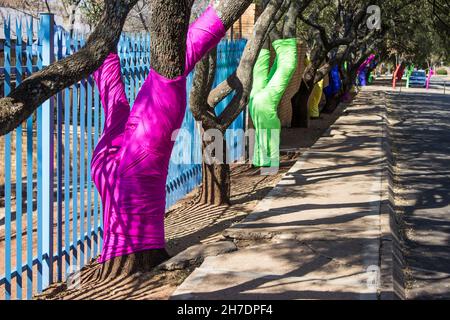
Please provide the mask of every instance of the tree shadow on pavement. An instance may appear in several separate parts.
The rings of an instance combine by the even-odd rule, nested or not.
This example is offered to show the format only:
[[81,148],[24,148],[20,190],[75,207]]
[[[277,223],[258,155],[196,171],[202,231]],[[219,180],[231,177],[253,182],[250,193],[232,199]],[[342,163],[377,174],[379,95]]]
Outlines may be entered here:
[[397,262],[398,267],[406,270],[405,279],[405,297],[409,299],[450,299],[450,293],[450,215],[450,100],[448,96],[438,94],[418,93],[409,93],[390,96],[390,118],[397,121],[390,129],[390,140],[394,147],[393,162],[395,170],[395,206],[398,224],[405,230],[400,233],[403,237],[400,244],[402,256]]

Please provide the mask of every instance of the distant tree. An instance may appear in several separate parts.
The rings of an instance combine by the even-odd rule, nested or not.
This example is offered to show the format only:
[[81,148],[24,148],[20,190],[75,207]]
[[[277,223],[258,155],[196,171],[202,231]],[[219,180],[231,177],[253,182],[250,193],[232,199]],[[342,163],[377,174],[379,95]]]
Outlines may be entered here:
[[432,9],[433,19],[436,26],[447,34],[447,37],[450,32],[450,2],[447,0],[428,0],[428,2],[432,7]]
[[101,0],[84,0],[81,4],[80,8],[84,18],[86,21],[91,27],[92,28],[96,26],[99,22],[99,18],[101,17],[105,7],[105,2]]
[[77,11],[78,11],[83,0],[64,0],[60,1],[36,0],[3,0],[0,5],[18,10],[35,18],[38,18],[39,13],[44,12],[52,13],[59,16],[63,18],[64,23],[64,27],[68,30],[71,35],[73,35],[76,18]]
[[360,29],[365,27],[367,16],[367,7],[374,1],[348,1],[318,0],[313,3],[304,14],[300,14],[301,25],[299,26],[305,30],[302,34],[307,40],[306,42],[309,46],[311,64],[306,67],[298,92],[292,97],[292,108],[293,112],[292,123],[292,127],[304,127],[308,126],[308,116],[307,105],[309,97],[315,85],[326,76],[334,65],[338,63],[347,48],[356,38]]

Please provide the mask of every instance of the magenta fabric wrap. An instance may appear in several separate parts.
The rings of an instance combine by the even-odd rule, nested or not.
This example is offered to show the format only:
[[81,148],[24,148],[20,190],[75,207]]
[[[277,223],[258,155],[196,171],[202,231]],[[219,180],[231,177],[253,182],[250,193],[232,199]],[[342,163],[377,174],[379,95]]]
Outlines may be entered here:
[[431,68],[427,76],[426,83],[426,89],[429,89],[430,87],[430,85],[431,79],[434,74],[434,70],[432,69]]
[[111,53],[94,75],[100,94],[105,114],[105,124],[103,133],[94,152],[91,164],[93,180],[101,196],[103,207],[104,231],[103,249],[99,258],[100,263],[115,257],[146,250],[164,248],[165,244],[164,229],[165,199],[165,188],[170,158],[174,143],[172,136],[173,132],[181,127],[186,108],[186,77],[205,54],[219,43],[226,31],[222,22],[213,8],[209,7],[188,29],[185,74],[174,79],[168,79],[151,70],[140,91],[131,110],[127,100],[120,72],[120,61],[118,55]]
[[370,65],[373,60],[374,60],[376,56],[375,54],[371,54],[359,67],[357,73],[358,74],[360,74],[366,67]]

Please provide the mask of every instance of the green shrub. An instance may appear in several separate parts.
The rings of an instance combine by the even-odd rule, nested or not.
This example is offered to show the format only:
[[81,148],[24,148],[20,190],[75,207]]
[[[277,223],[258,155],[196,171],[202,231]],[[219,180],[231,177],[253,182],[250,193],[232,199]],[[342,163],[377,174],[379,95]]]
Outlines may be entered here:
[[438,69],[436,73],[438,75],[448,75],[448,73],[446,69]]

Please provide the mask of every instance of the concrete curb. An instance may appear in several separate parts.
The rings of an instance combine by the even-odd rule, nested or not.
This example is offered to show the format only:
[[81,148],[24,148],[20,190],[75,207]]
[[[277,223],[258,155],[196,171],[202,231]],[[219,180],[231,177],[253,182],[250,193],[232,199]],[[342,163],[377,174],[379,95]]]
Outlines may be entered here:
[[392,207],[390,204],[390,181],[389,166],[390,150],[388,136],[388,126],[386,98],[386,91],[384,94],[384,104],[385,106],[383,114],[383,135],[382,147],[384,155],[384,160],[385,166],[381,180],[381,188],[380,219],[381,234],[380,241],[380,260],[381,280],[379,298],[381,300],[395,300],[393,270],[393,240],[390,220],[392,212]]
[[391,91],[385,91],[385,112],[386,110],[385,129],[386,140],[385,149],[387,166],[386,171],[386,179],[388,194],[388,200],[386,206],[386,210],[389,217],[389,226],[390,242],[389,249],[390,253],[385,253],[385,260],[387,260],[390,254],[391,260],[387,263],[390,267],[392,298],[402,300],[406,299],[405,286],[405,279],[403,269],[405,265],[402,248],[404,247],[402,236],[398,233],[399,227],[396,213],[397,209],[395,202],[394,190],[395,186],[395,157],[392,148],[395,148],[394,142],[391,137],[392,126],[395,126],[395,123],[391,123],[389,115],[389,106],[388,101],[389,97],[398,95],[399,93]]

